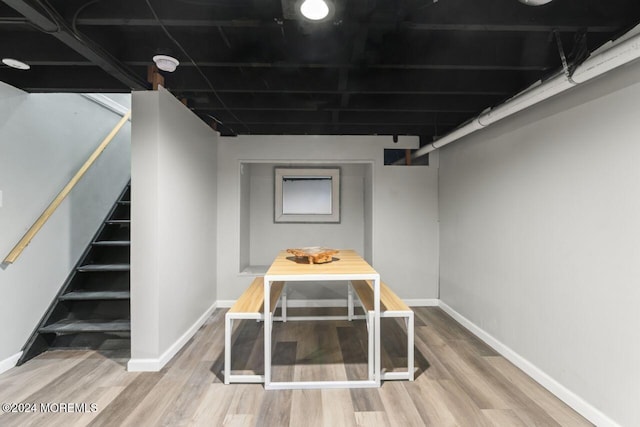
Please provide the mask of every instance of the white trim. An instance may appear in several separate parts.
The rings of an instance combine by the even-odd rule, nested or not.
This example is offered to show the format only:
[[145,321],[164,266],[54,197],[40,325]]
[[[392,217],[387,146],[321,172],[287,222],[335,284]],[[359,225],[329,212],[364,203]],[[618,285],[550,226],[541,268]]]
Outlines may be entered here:
[[[129,109],[119,103],[108,97],[103,94],[97,93],[83,93],[82,96],[91,101],[121,116],[124,116],[128,113]],[[131,120],[129,117],[129,121]]]
[[403,299],[403,300],[408,306],[413,307],[436,307],[440,305],[440,300],[438,299],[433,298],[431,299]]
[[13,368],[17,365],[18,360],[19,360],[23,353],[22,351],[19,352],[5,359],[0,361],[0,374],[1,374]]
[[131,372],[156,372],[161,370],[182,348],[186,344],[213,313],[218,306],[215,301],[186,332],[179,338],[158,358],[130,359],[127,365],[127,370]]
[[130,359],[127,364],[127,371],[132,372],[155,372],[160,371],[161,367],[160,358],[153,359],[149,358],[143,359],[139,358],[137,359]]
[[598,426],[603,427],[621,427],[606,415],[573,392],[554,379],[532,363],[514,351],[468,319],[440,300],[439,305],[443,310],[458,322],[508,360],[527,374],[545,388],[588,420]]
[[236,300],[218,300],[216,303],[218,308],[228,308],[232,307]]

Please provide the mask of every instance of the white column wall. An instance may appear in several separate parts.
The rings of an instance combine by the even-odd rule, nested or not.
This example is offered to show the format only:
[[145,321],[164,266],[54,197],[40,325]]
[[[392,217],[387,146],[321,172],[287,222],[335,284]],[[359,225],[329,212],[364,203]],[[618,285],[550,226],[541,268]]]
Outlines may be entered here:
[[432,304],[429,300],[438,298],[439,256],[438,252],[439,238],[438,199],[438,153],[432,153],[429,166],[393,167],[384,167],[375,175],[373,197],[375,201],[374,213],[373,246],[375,266],[381,277],[400,297],[414,300],[415,304]]
[[598,425],[640,425],[640,333],[640,170],[640,66],[632,65],[545,103],[441,149],[440,186],[441,256],[440,273],[440,299],[482,331],[518,355],[531,372]]
[[[0,189],[3,195],[0,210],[0,261],[4,258],[59,192],[74,175],[121,117],[77,94],[28,94],[0,82]],[[130,177],[130,125],[126,124],[32,241],[14,264],[0,268],[0,324],[5,325],[0,336],[0,372],[13,366],[23,346],[50,304]]]
[[[372,189],[359,196],[364,204],[365,197],[371,199],[373,211],[364,214],[358,227],[370,224],[373,230],[371,238],[365,235],[363,245],[370,240],[370,247],[364,247],[364,253],[372,252],[373,266],[380,271],[385,281],[403,298],[414,301],[436,299],[438,294],[437,273],[438,269],[437,164],[427,167],[396,167],[383,165],[383,148],[415,148],[418,143],[417,138],[401,137],[397,145],[391,141],[391,137],[357,136],[242,136],[233,138],[220,138],[218,164],[218,298],[222,301],[235,300],[251,281],[248,277],[240,273],[241,265],[240,259],[241,181],[241,163],[316,164],[339,164],[362,163],[371,165],[371,177],[363,176],[362,185],[370,181]],[[272,203],[265,203],[264,210],[273,212]],[[274,258],[278,250],[287,248],[271,247]]]
[[129,370],[158,370],[181,348],[215,308],[216,294],[217,139],[218,135],[167,91],[163,89],[153,92],[133,92],[132,168],[132,237],[131,260],[132,324],[132,359],[129,363]]

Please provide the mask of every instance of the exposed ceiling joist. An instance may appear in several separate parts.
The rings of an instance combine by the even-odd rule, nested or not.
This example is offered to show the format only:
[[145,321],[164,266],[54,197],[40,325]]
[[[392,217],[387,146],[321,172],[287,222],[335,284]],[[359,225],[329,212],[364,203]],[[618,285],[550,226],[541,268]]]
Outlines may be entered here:
[[[406,21],[394,24],[380,22],[344,21],[339,25],[350,26],[367,24],[370,28],[379,30],[390,29],[422,31],[461,31],[484,32],[488,31],[495,32],[540,32],[547,33],[552,31],[567,32],[572,33],[584,28],[588,24],[565,25],[543,25],[530,23],[512,24],[455,24],[421,23]],[[249,28],[278,28],[279,24],[272,20],[226,20],[204,19],[163,19],[162,23],[169,27],[203,27],[207,28],[216,27]],[[144,18],[84,18],[76,20],[79,26],[109,26],[146,27],[159,25],[155,20]],[[616,25],[590,25],[588,31],[609,33],[617,29]]]
[[22,0],[2,0],[8,5],[24,16],[29,22],[59,40],[70,48],[86,58],[92,63],[101,68],[114,78],[132,89],[146,89],[148,86],[146,82],[135,75],[129,72],[113,58],[101,51],[99,47],[94,45],[89,41],[80,38],[64,25],[60,24],[61,20],[56,17],[56,12],[51,10],[43,11],[36,8],[26,1]]
[[[147,88],[147,70],[155,54],[169,54],[181,61],[174,73],[163,73],[166,87],[206,122],[217,121],[222,133],[299,134],[410,134],[427,143],[508,99],[539,81],[543,82],[618,36],[640,22],[640,2],[629,0],[557,0],[540,7],[530,7],[516,0],[348,0],[336,2],[335,14],[329,21],[318,23],[306,22],[298,13],[296,0],[4,0],[0,0],[0,55],[30,64],[32,69],[24,72],[0,65],[0,80],[31,92],[121,92]],[[567,53],[564,65],[557,47],[559,43]]]

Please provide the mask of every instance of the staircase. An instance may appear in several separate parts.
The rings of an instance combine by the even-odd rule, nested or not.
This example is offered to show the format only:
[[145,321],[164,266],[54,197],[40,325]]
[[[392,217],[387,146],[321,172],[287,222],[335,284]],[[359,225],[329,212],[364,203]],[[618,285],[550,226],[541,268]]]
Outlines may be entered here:
[[19,365],[47,350],[64,348],[83,349],[95,349],[128,358],[130,350],[130,184],[127,184],[91,242],[84,252],[76,266],[64,283],[59,293],[26,344],[18,364]]

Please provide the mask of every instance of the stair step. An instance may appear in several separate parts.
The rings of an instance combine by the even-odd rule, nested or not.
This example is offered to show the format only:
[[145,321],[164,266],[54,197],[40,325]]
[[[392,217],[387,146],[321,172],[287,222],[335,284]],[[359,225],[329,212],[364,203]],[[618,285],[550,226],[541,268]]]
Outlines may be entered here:
[[130,219],[119,219],[115,220],[106,220],[105,223],[107,224],[122,225],[126,226],[130,225]]
[[81,320],[75,320],[65,319],[38,329],[39,333],[55,333],[59,334],[68,333],[95,332],[129,332],[131,329],[131,325],[130,320],[122,320],[118,319],[114,320],[95,319]]
[[74,291],[60,296],[59,300],[119,300],[130,299],[130,291]]
[[89,265],[84,265],[77,268],[77,271],[82,272],[90,272],[113,271],[130,271],[130,264],[87,264]]
[[[131,323],[130,318],[130,279],[131,183],[129,182],[120,194],[119,198],[110,208],[105,220],[99,227],[81,259],[62,285],[59,296],[51,303],[37,327],[29,338],[17,363],[21,365],[41,353],[51,349],[75,348],[90,349],[108,350],[118,358],[130,356]],[[62,315],[65,319],[59,320]]]
[[100,241],[97,241],[92,243],[93,246],[130,246],[130,240],[104,240]]

